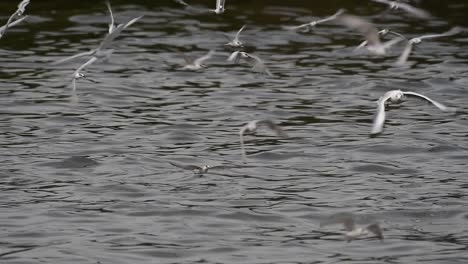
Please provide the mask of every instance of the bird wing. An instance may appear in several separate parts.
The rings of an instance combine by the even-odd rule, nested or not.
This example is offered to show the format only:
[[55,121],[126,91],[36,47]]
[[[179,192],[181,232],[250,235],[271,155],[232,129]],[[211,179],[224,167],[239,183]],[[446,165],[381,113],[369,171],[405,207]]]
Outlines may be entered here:
[[106,4],[110,14],[111,21],[109,25],[109,34],[112,33],[115,27],[115,24],[113,14],[111,7],[110,1],[106,1]]
[[433,38],[444,37],[454,35],[459,33],[463,30],[459,27],[453,27],[453,28],[446,32],[439,34],[426,35],[424,36],[419,37],[419,39]]
[[341,221],[346,231],[351,231],[355,229],[355,224],[353,219],[351,218],[343,218],[345,219],[341,219],[343,220]]
[[420,94],[413,92],[403,92],[404,95],[407,95],[419,97],[424,99],[431,103],[438,108],[443,111],[449,111],[450,108],[429,98],[428,97],[421,94]]
[[135,18],[134,18],[129,21],[125,24],[120,24],[116,26],[112,32],[112,33],[107,34],[103,41],[101,43],[97,50],[102,50],[108,47],[113,40],[120,35],[122,31],[128,27],[136,22],[144,16],[140,16]]
[[404,65],[406,62],[411,52],[413,47],[413,43],[412,41],[408,41],[406,46],[405,47],[405,48],[395,63],[397,65]]
[[271,130],[278,136],[284,137],[288,137],[288,136],[280,126],[276,124],[271,120],[261,120],[257,122],[257,125],[264,125],[268,127]]
[[400,8],[413,15],[419,18],[426,19],[427,19],[431,18],[431,14],[428,12],[422,9],[417,8],[405,3],[397,2],[399,3],[395,3],[396,7],[399,8]]
[[92,50],[90,51],[84,52],[71,56],[61,59],[52,63],[52,65],[55,65],[63,63],[74,59],[77,58],[89,55],[91,55],[96,51]]
[[306,24],[302,24],[298,26],[282,26],[283,29],[290,30],[295,30],[309,26],[310,26],[310,23],[304,23]]
[[231,61],[230,62],[235,60],[237,64],[238,60],[235,59],[237,59],[240,52],[241,51],[235,51],[231,53],[227,60],[227,61]]
[[240,41],[239,40],[239,38],[240,34],[245,27],[245,26],[244,24],[236,34],[234,40]]
[[356,52],[367,45],[368,41],[366,40],[365,40],[359,44],[353,51],[354,52]]
[[171,162],[169,161],[170,164],[174,166],[182,169],[191,170],[202,169],[198,166],[194,165],[190,165],[182,164]]
[[18,5],[18,9],[17,12],[19,12],[18,15],[22,15],[25,11],[26,6],[29,4],[30,0],[24,0]]
[[371,23],[359,17],[351,15],[342,15],[338,17],[338,19],[341,23],[350,28],[358,31],[362,34],[363,34],[366,39],[371,46],[377,46],[381,45],[379,36],[377,28]]
[[245,131],[247,127],[247,125],[243,127],[240,130],[240,142],[241,154],[242,160],[245,164],[246,162],[246,152],[245,152],[243,136]]
[[194,61],[194,64],[198,64],[198,65],[203,63],[205,61],[212,57],[214,53],[214,50],[210,50],[207,54],[199,58]]
[[383,44],[384,49],[387,49],[403,40],[403,38],[397,37],[392,39],[388,41],[387,41],[384,43]]
[[5,25],[1,27],[0,28],[0,38],[4,35],[7,29],[8,28],[16,25],[28,17],[27,15],[25,16],[24,16],[12,22],[7,25]]
[[366,229],[374,234],[381,240],[383,240],[383,234],[382,230],[379,225],[380,224],[375,223],[373,224],[372,224],[366,227]]
[[377,111],[374,118],[373,125],[371,132],[371,134],[377,134],[382,132],[384,123],[385,121],[385,103],[390,97],[390,95],[386,94],[384,96],[379,99],[378,104]]
[[340,9],[332,15],[322,19],[315,21],[316,24],[322,23],[336,19],[337,17],[344,13],[345,10],[344,9]]
[[95,62],[98,58],[93,56],[94,57],[92,57],[87,61],[75,70],[74,75],[75,77],[76,73],[77,73],[81,72],[84,68]]

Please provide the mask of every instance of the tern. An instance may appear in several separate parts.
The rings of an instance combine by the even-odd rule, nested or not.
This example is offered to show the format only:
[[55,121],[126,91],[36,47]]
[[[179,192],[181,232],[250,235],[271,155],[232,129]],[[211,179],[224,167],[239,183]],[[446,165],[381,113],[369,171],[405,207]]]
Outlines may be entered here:
[[330,16],[325,18],[313,21],[308,23],[302,24],[298,26],[283,26],[284,29],[291,30],[296,30],[300,29],[305,28],[306,30],[307,31],[319,24],[327,22],[335,19],[345,11],[344,9],[339,9],[337,12]]
[[335,224],[343,224],[345,231],[344,235],[348,242],[359,237],[364,236],[370,235],[372,232],[375,236],[382,241],[384,239],[382,230],[379,224],[376,222],[366,226],[357,226],[353,217],[353,215],[349,214],[343,214],[345,215],[340,215],[324,222],[320,223],[320,226]]
[[382,132],[385,119],[385,105],[387,102],[394,103],[398,103],[402,102],[405,96],[412,96],[421,98],[431,103],[435,106],[441,110],[446,112],[449,111],[455,111],[455,108],[448,107],[429,98],[423,95],[414,92],[397,90],[392,90],[385,93],[377,102],[378,105],[376,114],[374,118],[373,125],[371,132],[371,134],[378,134]]
[[407,44],[401,55],[399,57],[395,63],[397,65],[404,65],[407,61],[410,54],[412,50],[414,45],[417,44],[421,43],[423,39],[435,38],[451,36],[457,34],[463,30],[459,27],[454,27],[448,31],[444,33],[427,35],[414,38],[408,40]]
[[[27,16],[23,17],[20,17],[24,14],[26,6],[28,5],[30,1],[28,0],[24,0],[20,2],[16,11],[11,15],[7,21],[6,25],[2,26],[0,29],[0,38],[4,35],[10,26],[13,26],[17,24],[23,20]],[[14,19],[18,18],[17,19],[17,20]]]
[[[378,32],[379,36],[383,37],[387,35],[388,34],[390,34],[400,38],[405,39],[405,38],[402,34],[392,31],[388,29],[383,29],[379,31]],[[360,49],[366,46],[367,46],[368,41],[366,40],[365,40],[359,44],[354,50],[354,52],[356,52]]]
[[236,52],[231,53],[227,60],[230,61],[235,61],[237,64],[241,58],[244,58],[251,65],[253,70],[257,72],[263,73],[269,75],[270,77],[274,75],[269,71],[269,70],[263,61],[257,56],[250,54],[246,52],[238,51],[234,51]]
[[252,133],[256,131],[259,126],[265,126],[274,132],[277,136],[284,137],[288,137],[288,136],[279,125],[277,125],[271,120],[254,120],[249,122],[241,128],[239,133],[240,135],[240,143],[241,147],[242,159],[245,164],[246,160],[246,155],[244,145],[244,140],[243,138],[245,133]]
[[202,64],[205,61],[211,58],[215,52],[214,50],[210,50],[207,54],[195,60],[193,60],[185,55],[186,54],[182,54],[187,64],[180,69],[184,70],[197,70],[208,67],[206,65]]
[[399,1],[379,0],[372,0],[372,1],[388,5],[390,9],[395,9],[393,10],[402,9],[416,17],[424,19],[430,19],[431,15],[426,11],[412,6],[406,3],[398,2]]
[[388,41],[382,44],[379,36],[379,32],[375,25],[359,17],[351,15],[342,15],[338,17],[339,21],[346,26],[352,29],[358,30],[362,34],[363,34],[367,42],[367,48],[370,53],[377,55],[386,55],[386,50],[396,43],[400,42],[404,38],[395,38]]
[[229,42],[224,45],[227,45],[233,47],[242,47],[243,45],[243,41],[242,43],[239,39],[240,34],[245,27],[245,25],[244,24],[236,34],[234,38],[232,39],[230,39],[230,37],[226,35],[225,36],[230,40]]

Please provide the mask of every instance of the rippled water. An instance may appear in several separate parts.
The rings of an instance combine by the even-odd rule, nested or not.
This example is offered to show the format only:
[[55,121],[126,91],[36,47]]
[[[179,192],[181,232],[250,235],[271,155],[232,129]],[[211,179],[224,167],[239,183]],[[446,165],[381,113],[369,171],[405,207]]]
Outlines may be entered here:
[[[71,92],[71,76],[83,59],[60,65],[50,65],[56,60],[97,47],[106,32],[109,19],[102,2],[31,1],[26,22],[12,29],[0,41],[0,106],[1,161],[0,180],[1,222],[0,263],[376,263],[467,263],[468,228],[467,105],[468,64],[467,33],[423,42],[413,51],[408,67],[397,68],[392,65],[405,45],[397,45],[387,57],[351,53],[362,39],[358,34],[332,22],[307,33],[284,31],[280,26],[298,24],[331,14],[341,7],[410,37],[442,32],[464,21],[468,7],[463,1],[421,1],[421,5],[437,16],[426,22],[394,11],[378,17],[384,6],[360,1],[329,1],[325,3],[270,1],[228,1],[226,14],[192,14],[171,1],[131,1],[112,2],[116,18],[121,23],[143,13],[145,17],[124,31],[114,44],[115,52],[107,61],[98,61],[84,71],[93,82],[79,80],[75,97]],[[376,99],[392,88],[415,91],[458,109],[457,114],[444,113],[420,100],[412,99],[389,108],[384,132],[379,137],[369,137]],[[385,239],[382,243],[371,236],[346,243],[340,225],[320,227],[321,220],[336,213],[352,213],[364,222],[374,218],[383,226]],[[247,64],[236,65],[225,61],[231,50],[225,47],[223,32],[233,34],[244,24],[248,25],[240,38],[249,45],[244,49],[264,59],[274,76],[270,77],[254,73]],[[246,137],[247,164],[241,163],[238,129],[251,119],[275,119],[291,137],[282,140],[264,129]],[[195,58],[212,49],[217,52],[205,70],[197,72],[179,71],[183,61],[180,51]],[[201,176],[168,163],[226,165]],[[20,1],[2,1],[0,17],[4,22]],[[212,1],[204,1],[198,5],[212,7]]]

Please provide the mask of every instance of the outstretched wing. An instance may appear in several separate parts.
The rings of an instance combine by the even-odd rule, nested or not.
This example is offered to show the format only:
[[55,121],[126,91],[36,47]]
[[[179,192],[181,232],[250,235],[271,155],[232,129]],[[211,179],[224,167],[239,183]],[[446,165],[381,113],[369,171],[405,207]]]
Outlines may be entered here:
[[381,45],[381,44],[377,28],[371,23],[359,17],[350,15],[342,15],[338,17],[338,21],[350,28],[359,31],[366,39],[371,46],[377,46]]
[[170,164],[176,167],[183,169],[189,170],[193,170],[202,169],[198,166],[194,165],[187,165],[183,164],[175,163],[169,161]]
[[328,17],[315,21],[316,24],[322,23],[336,19],[337,17],[344,13],[345,10],[344,9],[340,9],[332,15]]
[[95,51],[93,50],[85,52],[84,52],[68,57],[61,59],[52,63],[52,65],[60,64],[80,57],[92,55]]
[[214,50],[210,50],[207,54],[199,58],[194,61],[194,64],[199,65],[203,63],[205,61],[212,57],[214,53]]
[[443,111],[449,111],[450,109],[450,108],[438,102],[431,99],[424,95],[413,92],[403,92],[404,95],[407,95],[419,97],[424,99],[431,103],[438,108]]
[[268,127],[271,130],[278,136],[284,137],[288,137],[288,136],[280,126],[276,124],[271,120],[261,120],[257,122],[257,125],[264,125]]
[[234,39],[235,41],[239,41],[239,38],[240,34],[245,27],[247,25],[243,25],[240,29],[236,34]]
[[442,37],[451,36],[460,33],[462,30],[462,28],[458,27],[453,27],[453,28],[446,32],[439,34],[437,34],[427,35],[419,37],[419,39],[435,38]]
[[413,47],[413,43],[412,41],[408,41],[406,46],[405,47],[405,48],[395,63],[395,65],[404,65],[406,63],[409,56],[411,52]]
[[371,134],[377,134],[382,132],[384,123],[385,121],[385,102],[391,97],[389,96],[384,95],[384,97],[380,98],[378,102],[378,104],[377,111],[375,115],[371,132]]
[[383,233],[381,228],[380,228],[379,224],[375,223],[373,224],[372,224],[368,226],[367,225],[367,230],[371,232],[377,236],[380,240],[383,240],[384,236],[383,238]]

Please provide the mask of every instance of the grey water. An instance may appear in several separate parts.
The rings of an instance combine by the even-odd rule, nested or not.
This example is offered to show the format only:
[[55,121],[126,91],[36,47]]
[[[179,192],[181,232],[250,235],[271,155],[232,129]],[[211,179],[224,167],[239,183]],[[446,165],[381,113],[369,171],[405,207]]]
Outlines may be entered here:
[[[359,33],[332,22],[318,26],[309,32],[294,32],[281,29],[286,25],[297,25],[332,14],[342,7],[352,14],[366,17],[381,28],[388,28],[409,37],[444,32],[454,26],[466,26],[467,1],[411,1],[435,16],[429,20],[417,19],[399,10],[386,12],[384,5],[366,1],[226,1],[226,12],[221,15],[195,13],[172,1],[111,1],[116,21],[122,23],[143,14],[143,18],[125,30],[113,43],[114,53],[106,60],[99,60],[83,71],[90,80],[78,79],[76,93],[72,94],[71,75],[85,60],[79,59],[60,65],[51,65],[54,61],[97,47],[107,32],[110,21],[104,1],[31,1],[25,12],[30,17],[10,30],[0,41],[0,263],[88,263],[92,264],[147,263],[468,263],[468,121],[468,34],[464,32],[454,36],[424,41],[414,48],[406,67],[393,66],[405,43],[393,47],[386,57],[351,52],[363,39]],[[459,110],[455,113],[446,113],[421,100],[409,98],[401,104],[389,106],[383,134],[369,137],[378,98],[392,89],[412,90]],[[319,226],[326,217],[343,213],[353,214],[364,222],[378,221],[383,229],[384,241],[368,235],[346,243],[341,225]],[[248,64],[226,62],[231,50],[223,33],[233,35],[244,23],[246,27],[241,36],[246,51],[263,59],[274,76],[256,74]],[[238,129],[254,119],[273,119],[288,133],[289,138],[279,138],[264,128],[245,138],[247,162],[242,164]],[[206,62],[207,68],[196,72],[179,70],[184,65],[183,54],[192,57],[202,56],[210,50],[216,50],[214,57]],[[200,176],[168,163],[225,165]],[[0,18],[3,25],[20,1],[0,1]],[[214,1],[186,1],[200,8],[214,8]]]

